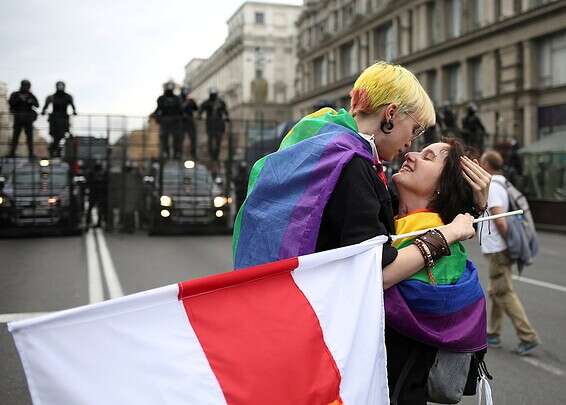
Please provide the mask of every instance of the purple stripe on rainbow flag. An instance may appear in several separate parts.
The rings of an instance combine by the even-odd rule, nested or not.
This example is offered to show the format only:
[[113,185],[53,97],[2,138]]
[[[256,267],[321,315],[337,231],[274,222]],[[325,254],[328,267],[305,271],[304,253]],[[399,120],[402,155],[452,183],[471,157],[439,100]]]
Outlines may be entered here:
[[279,253],[280,258],[299,256],[314,252],[324,209],[328,200],[336,185],[343,169],[351,160],[356,155],[371,161],[372,156],[365,143],[359,136],[351,133],[343,132],[327,144],[312,172],[311,181],[296,204],[289,219],[289,224],[281,242]]
[[428,345],[450,351],[457,352],[473,352],[481,350],[487,347],[486,324],[486,302],[484,296],[473,303],[458,311],[450,314],[441,314],[423,313],[415,311],[410,308],[397,287],[394,286],[385,291],[384,300],[386,315],[386,324],[398,332]]
[[267,156],[266,160],[253,190],[248,196],[244,205],[239,240],[236,250],[234,267],[238,269],[314,252],[323,211],[344,166],[356,155],[371,160],[370,146],[356,132],[333,123],[328,123],[321,128],[320,133],[287,148]]

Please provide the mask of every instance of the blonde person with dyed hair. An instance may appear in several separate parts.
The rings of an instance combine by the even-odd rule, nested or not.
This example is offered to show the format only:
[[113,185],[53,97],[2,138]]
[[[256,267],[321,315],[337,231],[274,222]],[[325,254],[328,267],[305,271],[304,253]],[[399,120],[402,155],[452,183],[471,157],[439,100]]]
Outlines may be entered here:
[[[413,141],[435,122],[434,108],[430,99],[414,75],[402,66],[379,62],[365,69],[352,87],[350,111],[324,108],[301,119],[284,138],[278,151],[259,160],[251,170],[247,197],[238,214],[234,228],[233,246],[234,268],[239,269],[277,260],[355,244],[379,235],[394,235],[394,214],[398,209],[393,205],[382,163],[407,152]],[[471,214],[460,213],[439,232],[428,232],[423,242],[398,250],[387,242],[382,248],[383,285],[386,290],[448,254],[450,244],[473,237],[475,233]],[[419,352],[418,367],[402,385],[397,404],[426,404],[425,387],[429,352]],[[483,208],[487,200],[489,177],[475,162],[462,158],[460,162],[462,171],[474,193],[475,206]],[[388,359],[388,370],[392,395],[407,357],[402,355]],[[403,351],[420,350],[419,342],[403,339]]]

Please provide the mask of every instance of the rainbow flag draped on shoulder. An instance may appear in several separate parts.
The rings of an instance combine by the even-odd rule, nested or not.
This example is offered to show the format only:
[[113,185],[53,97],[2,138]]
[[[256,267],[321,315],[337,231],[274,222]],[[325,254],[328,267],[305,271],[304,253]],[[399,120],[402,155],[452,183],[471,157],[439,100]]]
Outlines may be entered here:
[[251,170],[248,188],[248,195],[237,216],[234,228],[233,244],[234,268],[239,269],[287,258],[313,253],[315,249],[324,208],[333,191],[343,169],[355,155],[373,161],[370,145],[357,132],[357,126],[351,115],[343,109],[337,112],[330,108],[323,108],[299,121],[284,138],[278,151],[264,157],[256,162]]
[[[456,352],[475,352],[487,347],[486,324],[486,302],[475,265],[467,257],[467,252],[460,242],[450,245],[451,255],[440,259],[432,271],[435,283],[433,284],[426,270],[422,269],[410,278],[401,282],[385,291],[384,301],[387,325],[402,334],[424,343],[444,350]],[[439,215],[432,212],[416,212],[396,219],[395,226],[397,235],[444,225]],[[412,244],[412,239],[399,239],[393,244],[396,248],[401,249]]]

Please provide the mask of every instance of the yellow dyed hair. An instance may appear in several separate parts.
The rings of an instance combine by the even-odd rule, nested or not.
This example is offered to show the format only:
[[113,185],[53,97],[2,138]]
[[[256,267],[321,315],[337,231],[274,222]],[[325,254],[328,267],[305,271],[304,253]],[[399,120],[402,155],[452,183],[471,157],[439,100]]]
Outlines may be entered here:
[[432,101],[413,73],[401,66],[380,61],[365,69],[356,81],[350,93],[351,99],[351,106],[350,110],[351,114],[362,113],[374,113],[384,106],[393,103],[398,105],[400,113],[409,113],[423,125],[429,127],[435,125],[435,113]]

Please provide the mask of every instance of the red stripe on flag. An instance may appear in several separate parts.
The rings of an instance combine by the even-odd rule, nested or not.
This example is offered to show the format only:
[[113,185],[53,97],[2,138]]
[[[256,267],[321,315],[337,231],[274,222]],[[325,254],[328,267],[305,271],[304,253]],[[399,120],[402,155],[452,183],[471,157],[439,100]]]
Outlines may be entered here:
[[298,267],[298,258],[295,257],[274,262],[251,267],[241,270],[228,272],[179,283],[179,299],[212,291],[218,289],[236,285],[267,276],[291,271]]
[[291,259],[190,282],[184,283],[180,292],[187,315],[229,405],[328,404],[339,399],[340,375],[334,360],[324,341],[318,318],[307,299],[295,283],[290,273],[298,264],[298,259]]

